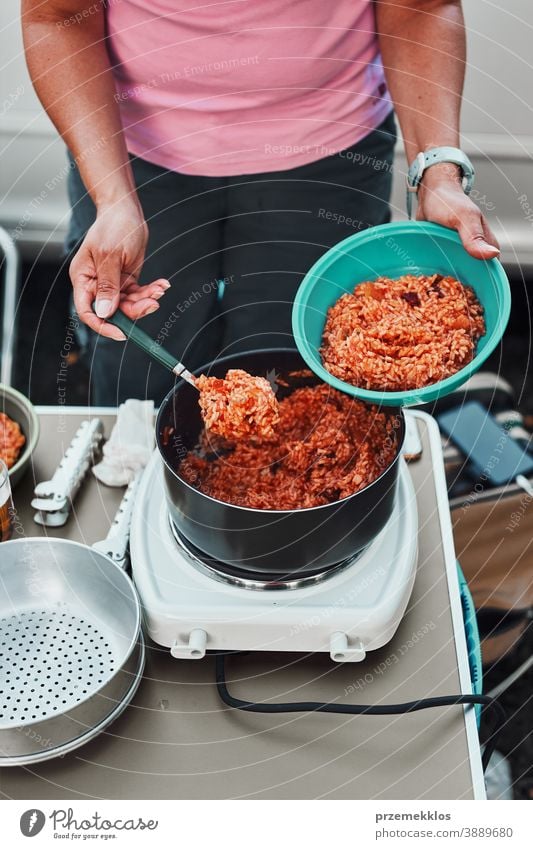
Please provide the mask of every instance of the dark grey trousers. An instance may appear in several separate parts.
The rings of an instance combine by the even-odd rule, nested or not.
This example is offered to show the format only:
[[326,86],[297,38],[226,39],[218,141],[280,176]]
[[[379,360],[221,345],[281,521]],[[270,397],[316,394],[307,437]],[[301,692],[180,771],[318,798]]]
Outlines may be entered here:
[[[219,178],[183,175],[133,157],[132,163],[137,189],[151,234],[140,283],[166,276],[173,286],[160,302],[160,309],[139,324],[192,369],[224,354],[261,348],[292,346],[291,307],[296,290],[308,269],[329,247],[356,231],[388,221],[395,125],[392,113],[375,131],[349,149],[301,167],[269,173]],[[129,397],[152,398],[158,403],[173,386],[173,378],[130,343],[119,343],[87,333],[86,354],[90,361],[93,404],[114,405]],[[66,250],[73,252],[95,218],[95,209],[75,167],[69,175],[69,195],[73,210]]]

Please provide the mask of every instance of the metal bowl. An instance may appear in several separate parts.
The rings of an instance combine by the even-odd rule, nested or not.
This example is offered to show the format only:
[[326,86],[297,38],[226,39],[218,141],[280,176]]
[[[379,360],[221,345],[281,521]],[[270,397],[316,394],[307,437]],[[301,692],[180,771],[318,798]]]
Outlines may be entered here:
[[133,697],[141,678],[144,663],[140,603],[132,581],[110,558],[81,543],[51,538],[22,538],[0,544],[1,568],[0,579],[0,766],[27,765],[65,754],[93,738],[116,718]]
[[4,384],[0,384],[0,412],[4,413],[19,425],[26,439],[25,444],[17,461],[9,470],[10,487],[14,488],[20,480],[28,467],[39,438],[40,428],[39,420],[34,407],[29,400],[23,394]]

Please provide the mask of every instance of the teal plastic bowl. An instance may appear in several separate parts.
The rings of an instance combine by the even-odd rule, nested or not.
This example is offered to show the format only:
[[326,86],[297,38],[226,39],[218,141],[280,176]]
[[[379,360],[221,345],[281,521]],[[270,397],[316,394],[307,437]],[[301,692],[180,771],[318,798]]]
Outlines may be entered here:
[[[347,238],[325,253],[307,273],[298,290],[292,311],[292,326],[296,344],[301,355],[315,374],[333,387],[370,403],[398,406],[425,403],[437,399],[456,389],[475,373],[499,343],[509,319],[511,300],[509,282],[501,263],[496,259],[484,261],[473,258],[465,251],[457,232],[432,223],[410,221],[376,226]],[[395,278],[407,273],[451,275],[473,288],[485,311],[486,334],[478,341],[476,354],[472,362],[452,376],[422,388],[403,391],[373,391],[358,387],[337,378],[324,369],[319,352],[327,310],[346,292],[351,292],[357,284],[384,276]]]

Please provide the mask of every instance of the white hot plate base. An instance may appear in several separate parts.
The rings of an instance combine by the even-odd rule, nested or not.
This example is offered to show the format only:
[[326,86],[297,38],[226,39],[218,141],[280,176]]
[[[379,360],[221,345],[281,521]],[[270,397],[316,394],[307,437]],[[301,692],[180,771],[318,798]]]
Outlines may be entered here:
[[412,590],[416,571],[418,525],[415,494],[408,469],[402,457],[395,508],[387,526],[353,564],[319,583],[295,589],[257,591],[224,583],[198,570],[181,550],[172,533],[165,502],[162,461],[156,451],[143,476],[137,496],[133,515],[130,546],[133,576],[143,607],[146,632],[156,644],[169,648],[175,658],[201,659],[207,650],[326,652],[337,662],[362,661],[367,652],[385,645],[393,636],[405,612]]

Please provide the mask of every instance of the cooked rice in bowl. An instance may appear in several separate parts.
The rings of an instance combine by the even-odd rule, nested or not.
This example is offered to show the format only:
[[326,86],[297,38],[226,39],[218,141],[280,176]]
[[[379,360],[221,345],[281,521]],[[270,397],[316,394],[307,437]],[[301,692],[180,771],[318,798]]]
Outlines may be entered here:
[[369,390],[400,391],[425,387],[453,375],[473,360],[478,339],[486,333],[483,309],[471,287],[465,286],[452,276],[407,274],[395,279],[381,277],[374,281],[357,284],[353,292],[342,296],[328,311],[324,328],[321,352],[324,367],[334,376],[348,383]]
[[13,420],[3,412],[0,412],[0,459],[4,461],[9,470],[14,466],[18,459],[26,440],[18,423]]
[[215,436],[207,430],[203,429],[197,450],[189,452],[181,462],[177,470],[181,478],[204,494],[220,501],[249,508],[269,510],[295,510],[320,506],[346,498],[372,483],[390,466],[399,451],[398,434],[401,421],[399,415],[362,402],[323,384],[295,389],[279,403],[279,420],[272,436],[232,444]]

